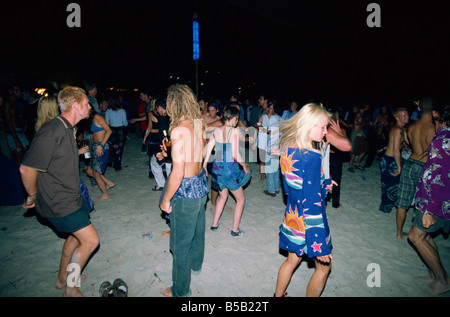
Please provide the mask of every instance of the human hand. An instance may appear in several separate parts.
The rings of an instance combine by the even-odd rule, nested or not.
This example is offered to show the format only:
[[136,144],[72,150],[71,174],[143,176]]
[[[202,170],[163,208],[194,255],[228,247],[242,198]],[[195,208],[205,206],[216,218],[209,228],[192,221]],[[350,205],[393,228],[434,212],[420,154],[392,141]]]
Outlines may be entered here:
[[89,152],[89,146],[86,145],[86,146],[81,147],[79,150],[79,154],[84,154]]
[[332,183],[326,186],[327,191],[331,192],[333,187],[334,186],[338,186],[338,183],[335,181],[333,180],[331,181]]
[[170,201],[167,202],[163,201],[160,205],[160,209],[168,214],[170,214],[172,211],[172,206],[170,205]]
[[34,207],[35,206],[35,202],[36,194],[32,195],[30,195],[28,196],[26,202],[21,206],[25,209],[30,209]]
[[321,256],[317,256],[316,258],[319,262],[326,263],[330,263],[332,258],[332,254],[328,254],[330,255]]
[[394,176],[396,176],[400,175],[401,171],[401,167],[398,167],[396,171],[393,171],[395,172],[391,174]]
[[435,217],[431,214],[424,214],[422,219],[423,225],[423,227],[428,229],[429,228],[436,223]]
[[103,155],[103,147],[101,145],[97,145],[96,149],[97,147],[96,155],[99,157]]

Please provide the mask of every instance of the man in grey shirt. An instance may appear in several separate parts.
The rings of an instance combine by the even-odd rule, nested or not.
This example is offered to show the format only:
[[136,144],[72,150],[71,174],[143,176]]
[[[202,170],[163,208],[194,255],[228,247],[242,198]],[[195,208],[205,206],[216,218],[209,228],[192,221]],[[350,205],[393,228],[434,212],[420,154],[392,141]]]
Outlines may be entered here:
[[64,289],[63,296],[82,296],[80,289],[80,273],[91,255],[99,245],[99,237],[89,218],[89,211],[81,195],[79,169],[79,153],[76,143],[74,126],[81,120],[88,117],[91,108],[84,90],[77,87],[67,87],[58,93],[58,101],[62,114],[42,126],[36,134],[31,145],[22,162],[20,170],[24,187],[29,195],[24,207],[29,208],[36,206],[37,213],[48,220],[58,232],[68,234],[61,257],[59,273],[55,288]]

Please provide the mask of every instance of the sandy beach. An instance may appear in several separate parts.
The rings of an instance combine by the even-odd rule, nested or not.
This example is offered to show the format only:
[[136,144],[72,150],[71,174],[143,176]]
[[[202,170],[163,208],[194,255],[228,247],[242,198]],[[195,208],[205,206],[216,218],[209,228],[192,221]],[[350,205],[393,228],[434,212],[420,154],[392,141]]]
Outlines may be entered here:
[[[380,199],[380,179],[379,162],[375,160],[373,165],[364,171],[356,170],[354,174],[347,171],[348,163],[344,163],[341,191],[341,208],[335,209],[329,204],[327,211],[333,243],[333,256],[332,269],[322,297],[422,297],[431,296],[420,289],[427,283],[417,278],[427,276],[427,269],[405,237],[401,240],[396,238],[395,209],[389,215],[378,211]],[[169,238],[161,236],[162,232],[168,229],[159,209],[158,202],[161,192],[151,191],[156,182],[148,177],[148,157],[140,153],[140,136],[130,133],[123,159],[123,172],[116,172],[110,167],[105,175],[117,185],[109,191],[111,199],[96,203],[90,218],[100,235],[100,246],[83,271],[86,277],[80,288],[85,297],[99,297],[99,288],[102,282],[121,278],[129,285],[128,297],[162,297],[159,291],[171,286],[172,256],[169,249]],[[285,257],[278,249],[278,232],[285,206],[283,195],[271,197],[262,194],[267,185],[259,183],[259,169],[257,163],[249,163],[253,173],[253,179],[245,191],[247,201],[240,227],[245,233],[242,237],[231,237],[232,212],[224,211],[217,231],[211,231],[212,216],[209,200],[207,205],[205,258],[201,274],[192,276],[191,288],[193,297],[271,297],[274,293],[278,270]],[[61,297],[62,291],[55,288],[60,256],[64,239],[60,238],[48,227],[34,217],[24,218],[25,210],[20,206],[0,206],[0,297]],[[287,290],[289,297],[305,297],[307,283],[314,269],[304,261],[296,271]],[[450,270],[450,240],[441,234],[435,238],[445,269]],[[100,197],[100,190],[92,187],[85,173],[80,173],[93,198]],[[377,267],[380,273],[379,285],[370,285],[372,268]],[[404,230],[409,232],[412,212],[410,208]],[[234,208],[234,200],[229,198],[226,206]],[[450,297],[448,292],[439,297]]]

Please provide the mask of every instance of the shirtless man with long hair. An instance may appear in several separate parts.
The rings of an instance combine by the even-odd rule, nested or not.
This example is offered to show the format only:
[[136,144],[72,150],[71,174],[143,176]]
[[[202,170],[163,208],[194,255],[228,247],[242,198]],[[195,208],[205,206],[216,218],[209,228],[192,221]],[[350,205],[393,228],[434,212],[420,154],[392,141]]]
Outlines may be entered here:
[[206,125],[202,118],[197,100],[191,89],[185,85],[174,85],[168,88],[167,101],[167,112],[171,119],[169,130],[170,137],[172,144],[172,169],[160,208],[170,215],[171,228],[170,237],[170,246],[173,256],[173,265],[172,274],[173,286],[161,292],[164,296],[174,297],[188,296],[190,292],[191,271],[200,272],[204,256],[205,234],[205,208],[206,200],[209,189],[205,171],[202,166],[204,143],[203,135]]

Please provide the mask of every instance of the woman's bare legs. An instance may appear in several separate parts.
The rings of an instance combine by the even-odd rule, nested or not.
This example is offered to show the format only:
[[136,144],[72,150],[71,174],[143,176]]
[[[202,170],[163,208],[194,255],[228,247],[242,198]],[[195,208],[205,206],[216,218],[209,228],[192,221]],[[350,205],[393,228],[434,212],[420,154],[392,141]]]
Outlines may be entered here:
[[221,216],[228,197],[228,190],[229,189],[225,188],[219,193],[219,198],[217,199],[213,222],[212,227],[217,227],[218,225],[219,220]]
[[94,200],[96,201],[100,201],[111,198],[110,197],[107,190],[107,189],[111,188],[115,186],[116,185],[109,180],[105,177],[105,176],[94,171],[89,167],[86,170],[87,175],[93,177],[95,180],[103,195],[98,198]]
[[326,264],[321,262],[316,259],[315,262],[315,270],[308,284],[306,294],[307,297],[319,297],[323,290],[328,277],[329,273],[331,269],[331,263]]
[[300,263],[303,258],[299,257],[294,253],[289,252],[287,259],[283,262],[279,270],[276,285],[276,289],[274,297],[282,297],[285,292],[290,281],[293,273],[296,268]]
[[[274,296],[278,297],[282,297],[291,279],[293,272],[300,263],[303,258],[299,257],[294,253],[289,252],[288,257],[283,263],[280,267],[277,280],[276,289]],[[331,267],[331,263],[325,264],[316,260],[315,263],[315,270],[308,284],[306,292],[306,297],[318,297],[322,292],[328,277]]]
[[233,218],[233,224],[232,229],[235,233],[239,231],[239,227],[240,221],[242,216],[245,203],[245,196],[244,191],[242,187],[241,187],[237,190],[232,192],[233,195],[236,200],[236,203]]

